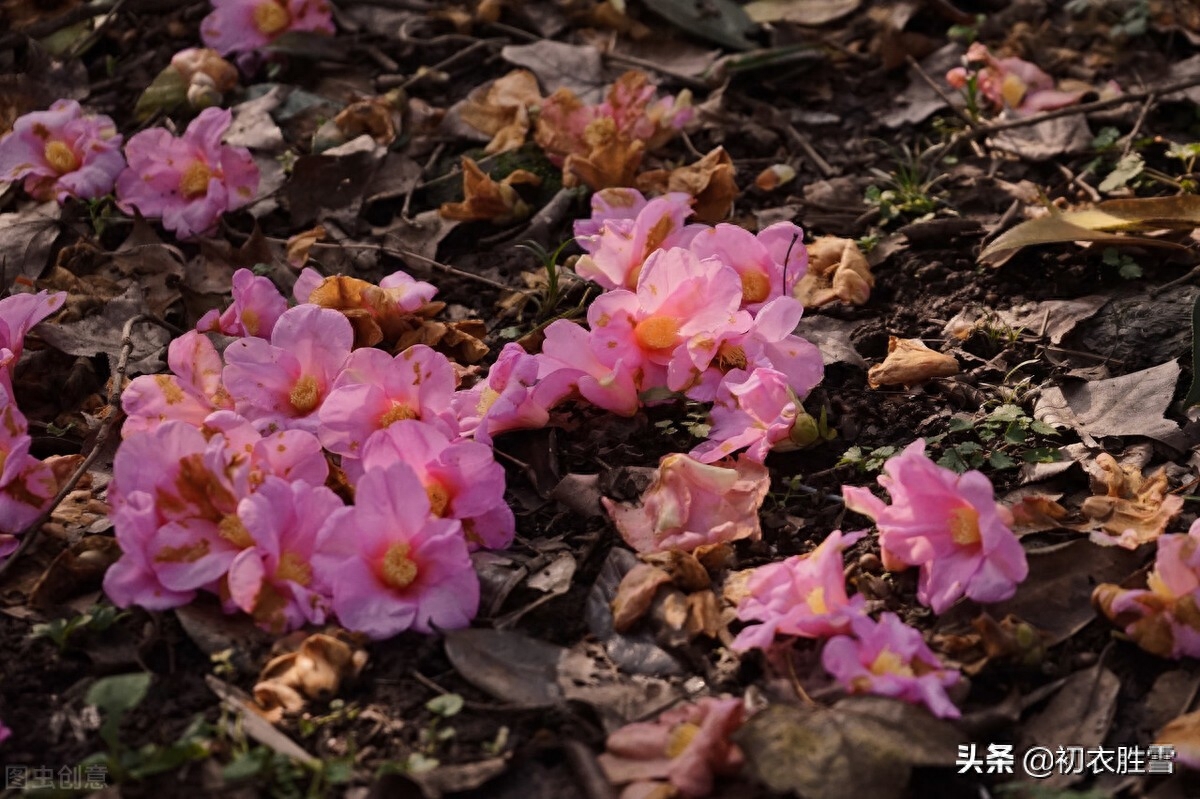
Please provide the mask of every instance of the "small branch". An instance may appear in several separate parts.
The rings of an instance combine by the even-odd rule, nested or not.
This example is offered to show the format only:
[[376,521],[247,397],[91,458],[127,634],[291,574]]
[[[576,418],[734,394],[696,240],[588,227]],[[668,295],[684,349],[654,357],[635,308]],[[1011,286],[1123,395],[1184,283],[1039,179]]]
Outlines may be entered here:
[[0,578],[4,575],[20,557],[31,547],[42,527],[50,518],[61,502],[69,495],[103,450],[113,429],[120,418],[120,399],[129,358],[133,349],[132,330],[134,325],[140,321],[153,321],[142,315],[137,315],[128,319],[123,328],[121,350],[110,388],[107,406],[108,415],[99,430],[89,453],[43,511],[18,534],[22,540],[17,550],[0,564]]
[[977,120],[973,119],[964,109],[955,104],[949,95],[924,69],[912,55],[907,55],[906,60],[909,65],[916,73],[938,96],[944,102],[972,129],[979,127]]
[[1154,105],[1158,99],[1158,95],[1152,93],[1146,100],[1136,121],[1134,126],[1126,137],[1126,141],[1122,153],[1122,158],[1127,157],[1131,151],[1136,137],[1144,123],[1150,110]]

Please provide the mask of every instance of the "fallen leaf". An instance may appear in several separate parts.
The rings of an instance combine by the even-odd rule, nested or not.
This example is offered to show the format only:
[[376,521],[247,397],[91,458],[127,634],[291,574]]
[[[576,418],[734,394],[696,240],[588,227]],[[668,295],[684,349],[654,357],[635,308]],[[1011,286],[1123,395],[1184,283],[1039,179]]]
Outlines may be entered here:
[[806,26],[818,26],[835,21],[857,10],[861,5],[861,0],[755,0],[743,6],[747,15],[752,21],[760,23],[788,22]]
[[1084,437],[1123,436],[1145,436],[1170,444],[1180,431],[1177,424],[1165,418],[1180,372],[1178,362],[1170,361],[1159,366],[1115,378],[1085,382],[1061,387],[1046,387],[1035,402],[1033,414],[1036,419],[1051,425],[1069,427]]
[[1200,770],[1200,710],[1178,716],[1161,729],[1155,738],[1155,744],[1174,746],[1175,754],[1174,761],[1193,770]]
[[522,169],[515,170],[498,182],[484,172],[473,159],[463,156],[462,163],[464,201],[442,204],[438,212],[447,219],[462,221],[489,221],[498,226],[526,218],[532,210],[512,186],[519,184],[535,186],[541,184],[541,177]]
[[1051,119],[1038,123],[1003,131],[987,139],[987,144],[999,150],[1017,155],[1029,161],[1043,161],[1090,151],[1094,137],[1083,114],[1078,114]]
[[575,45],[546,39],[527,45],[509,45],[501,49],[501,56],[514,65],[528,69],[535,75],[546,92],[553,93],[561,89],[568,89],[586,103],[599,102],[602,98],[606,84],[603,74],[602,55],[595,47]]
[[621,580],[611,604],[614,630],[619,633],[628,632],[649,610],[658,592],[659,588],[672,583],[671,576],[661,569],[641,562],[629,570]]
[[735,50],[750,50],[756,45],[745,36],[754,28],[754,23],[746,14],[743,8],[730,0],[707,0],[703,3],[698,3],[693,0],[643,0],[643,4],[654,13],[692,35]]
[[500,152],[518,147],[525,143],[531,124],[529,109],[538,106],[543,100],[534,74],[528,70],[520,69],[509,73],[501,78],[472,90],[458,111],[460,118],[467,124],[493,137],[484,150],[489,154]]
[[307,262],[311,248],[317,243],[323,240],[327,233],[323,226],[319,225],[311,229],[294,235],[288,238],[286,248],[288,264],[299,271]]
[[[1113,672],[1100,663],[1091,668],[1073,673],[1044,708],[1018,729],[1016,751],[1023,752],[1035,746],[1049,747],[1052,751],[1064,741],[1086,749],[1103,744],[1114,717],[1121,685],[1120,680]],[[1021,779],[1036,780],[1038,785],[1053,788],[1064,788],[1084,778],[1084,773],[1064,769],[1045,776],[1032,777],[1022,772]]]
[[530,709],[549,707],[562,703],[563,695],[557,681],[558,667],[567,650],[558,646],[514,632],[484,629],[465,629],[446,632],[444,644],[446,655],[459,674],[471,684],[496,698],[513,706]]
[[1137,467],[1120,465],[1109,453],[1100,453],[1095,461],[1103,474],[1092,490],[1105,492],[1088,498],[1082,503],[1081,512],[1097,530],[1090,537],[1094,543],[1134,549],[1159,537],[1169,523],[1183,508],[1184,500],[1182,496],[1167,493],[1169,486],[1165,466],[1146,479]]
[[365,666],[368,658],[360,637],[345,633],[337,635],[318,634],[306,635],[299,631],[280,641],[274,648],[291,650],[272,658],[263,668],[253,690],[255,700],[268,720],[277,722],[287,713],[296,713],[303,709],[307,700],[327,700],[337,695],[343,681],[357,677]]
[[940,353],[931,349],[918,339],[901,339],[890,335],[887,356],[883,362],[868,369],[868,383],[872,389],[887,385],[911,386],[936,377],[948,377],[960,373],[960,368],[956,359],[951,355]]
[[846,363],[863,368],[867,368],[867,363],[858,352],[851,339],[851,334],[861,325],[860,321],[843,320],[824,315],[806,314],[800,321],[795,333],[816,345],[821,353],[823,364],[827,366],[836,363]]
[[687,192],[693,196],[694,221],[715,225],[726,218],[738,193],[732,160],[723,147],[717,147],[695,163],[670,170],[654,170],[637,176],[637,185],[645,193]]
[[795,286],[794,295],[806,307],[820,307],[838,300],[855,305],[865,304],[875,283],[869,264],[856,243],[851,239],[826,236],[818,238],[807,246],[809,261],[807,272]]
[[1168,241],[1120,235],[1124,233],[1163,230],[1192,230],[1200,226],[1200,196],[1184,194],[1179,196],[1109,200],[1088,208],[1064,212],[1053,211],[1048,215],[1024,222],[1001,235],[984,249],[978,257],[978,262],[998,267],[1023,247],[1039,244],[1084,241],[1178,248],[1182,246]]
[[32,607],[45,609],[60,605],[77,596],[99,589],[105,573],[110,565],[120,557],[120,550],[114,538],[106,536],[86,536],[58,554],[37,581],[29,594],[29,602]]
[[644,630],[634,633],[624,634],[614,631],[612,604],[623,576],[638,564],[636,556],[624,548],[613,548],[606,559],[587,599],[584,611],[584,619],[592,635],[601,642],[607,655],[622,671],[632,674],[667,677],[683,673],[679,662],[656,642],[652,634]]
[[952,766],[958,745],[967,741],[952,723],[935,718],[924,709],[904,702],[882,697],[850,697],[830,707],[773,705],[755,714],[733,738],[745,754],[750,771],[771,790],[798,794],[810,799],[841,799],[870,796],[874,799],[897,799],[904,794],[913,766]]

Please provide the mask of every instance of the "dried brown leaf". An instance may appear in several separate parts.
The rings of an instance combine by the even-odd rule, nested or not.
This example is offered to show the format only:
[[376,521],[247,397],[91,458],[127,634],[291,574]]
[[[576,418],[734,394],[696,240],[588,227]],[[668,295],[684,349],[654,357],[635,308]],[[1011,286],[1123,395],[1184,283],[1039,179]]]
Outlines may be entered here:
[[875,281],[866,258],[853,240],[831,236],[819,237],[807,246],[809,261],[807,272],[797,284],[794,294],[805,307],[820,307],[838,300],[856,305],[862,305],[868,300]]
[[717,147],[694,164],[682,166],[671,171],[659,170],[645,173],[637,178],[637,185],[644,191],[661,193],[678,191],[691,194],[694,199],[694,220],[706,224],[717,224],[726,218],[738,193],[738,188],[734,179],[735,170],[731,158],[723,147]]
[[1087,531],[1092,533],[1091,540],[1102,545],[1118,545],[1130,550],[1159,538],[1172,519],[1181,512],[1184,502],[1181,496],[1168,494],[1168,480],[1164,466],[1149,477],[1144,477],[1136,466],[1122,466],[1109,453],[1101,453],[1095,460],[1102,474],[1093,487],[1098,493],[1082,502],[1081,511],[1088,521]]
[[488,154],[496,153],[521,146],[526,140],[531,124],[528,109],[539,105],[543,101],[535,76],[527,70],[519,69],[509,73],[490,84],[478,87],[469,94],[459,113],[462,120],[473,127],[493,137],[485,149]]
[[307,262],[311,248],[326,237],[326,229],[321,224],[311,229],[294,235],[288,238],[286,246],[287,258],[289,265],[296,269],[301,269]]
[[648,564],[637,564],[625,574],[620,583],[611,605],[613,617],[613,628],[619,633],[627,632],[648,612],[661,586],[672,584],[671,576],[661,569]]
[[500,181],[495,180],[485,173],[474,160],[464,156],[462,160],[464,201],[442,204],[438,212],[447,219],[462,221],[488,221],[501,225],[527,217],[531,210],[514,188],[514,184],[540,185],[541,180],[536,174],[520,169],[514,171]]
[[305,637],[301,634],[293,634],[279,643],[283,646],[296,648],[271,659],[263,668],[254,689],[255,701],[277,721],[286,712],[296,712],[303,708],[305,699],[326,699],[336,695],[344,681],[357,677],[366,664],[368,656],[359,637],[348,634],[338,635],[315,634]]
[[946,377],[958,374],[960,370],[957,360],[951,355],[940,353],[931,349],[918,339],[900,339],[892,335],[889,339],[888,354],[883,362],[870,368],[868,372],[868,383],[872,389],[887,385],[898,385],[911,386],[936,377]]

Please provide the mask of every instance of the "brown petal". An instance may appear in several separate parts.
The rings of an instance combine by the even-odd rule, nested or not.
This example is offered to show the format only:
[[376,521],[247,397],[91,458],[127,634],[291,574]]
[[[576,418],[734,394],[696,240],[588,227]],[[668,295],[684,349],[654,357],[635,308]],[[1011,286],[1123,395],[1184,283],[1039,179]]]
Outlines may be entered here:
[[870,368],[868,372],[868,383],[872,389],[887,385],[914,385],[936,377],[948,377],[959,373],[960,369],[957,361],[953,356],[934,351],[918,339],[902,339],[892,336],[889,340],[888,355],[882,363]]

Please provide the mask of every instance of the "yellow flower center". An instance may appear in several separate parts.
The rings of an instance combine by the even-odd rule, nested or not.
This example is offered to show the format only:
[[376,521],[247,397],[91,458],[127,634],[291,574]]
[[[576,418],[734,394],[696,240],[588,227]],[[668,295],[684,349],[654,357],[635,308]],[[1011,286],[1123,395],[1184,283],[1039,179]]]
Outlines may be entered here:
[[675,318],[666,316],[653,315],[637,323],[634,329],[635,338],[643,348],[653,350],[660,350],[674,347],[678,342],[679,323]]
[[806,598],[806,603],[810,609],[815,614],[825,614],[829,612],[825,599],[825,592],[823,587],[816,587],[810,592]]
[[450,495],[446,488],[436,480],[432,480],[425,488],[430,503],[431,513],[435,516],[440,517],[444,516],[450,501]]
[[500,393],[486,385],[481,392],[479,401],[477,405],[477,413],[481,416],[485,414],[499,397]]
[[972,506],[963,506],[952,511],[949,520],[949,525],[953,541],[960,546],[974,546],[979,544],[981,540],[978,512]]
[[254,24],[260,32],[266,36],[272,36],[288,28],[291,22],[290,14],[286,8],[280,3],[270,0],[259,4],[254,8],[253,15]]
[[209,181],[212,176],[212,172],[206,164],[201,161],[194,161],[184,171],[179,182],[179,190],[184,198],[190,200],[205,196],[208,190]]
[[385,428],[398,421],[407,420],[413,420],[418,418],[418,413],[408,406],[401,403],[394,403],[390,410],[381,415],[379,419],[379,427]]
[[740,345],[731,345],[727,342],[723,342],[720,346],[714,359],[716,364],[719,369],[726,372],[732,369],[745,369],[748,362],[745,351]]
[[904,664],[899,655],[889,649],[884,648],[869,666],[869,671],[878,676],[889,674],[910,677],[914,676],[914,672],[908,665]]
[[275,573],[275,577],[280,580],[289,580],[303,586],[308,586],[312,579],[312,570],[311,565],[303,560],[298,554],[286,550],[281,556],[280,561]]
[[742,299],[744,303],[758,303],[763,301],[770,295],[770,282],[768,277],[760,272],[752,271],[741,275],[742,291]]
[[309,375],[303,375],[289,393],[289,402],[298,413],[307,414],[318,406],[320,399],[320,388],[315,378]]
[[218,525],[218,532],[221,537],[240,548],[247,548],[254,545],[253,539],[236,514],[228,514],[222,518]]
[[1014,108],[1020,105],[1025,96],[1027,89],[1026,83],[1020,78],[1014,74],[1010,73],[1004,76],[1001,88],[1001,94],[1005,103],[1009,106]]
[[386,552],[382,560],[380,577],[389,587],[399,590],[407,589],[418,577],[418,568],[416,563],[409,557],[410,547],[406,542],[392,544]]
[[685,722],[672,727],[665,750],[666,757],[673,759],[682,754],[701,729],[697,724]]
[[257,336],[260,328],[261,320],[259,315],[254,309],[246,308],[241,311],[241,323],[247,334],[251,336]]
[[47,163],[60,175],[74,171],[79,168],[81,162],[72,149],[64,142],[57,140],[52,140],[45,145],[44,152],[44,157]]

